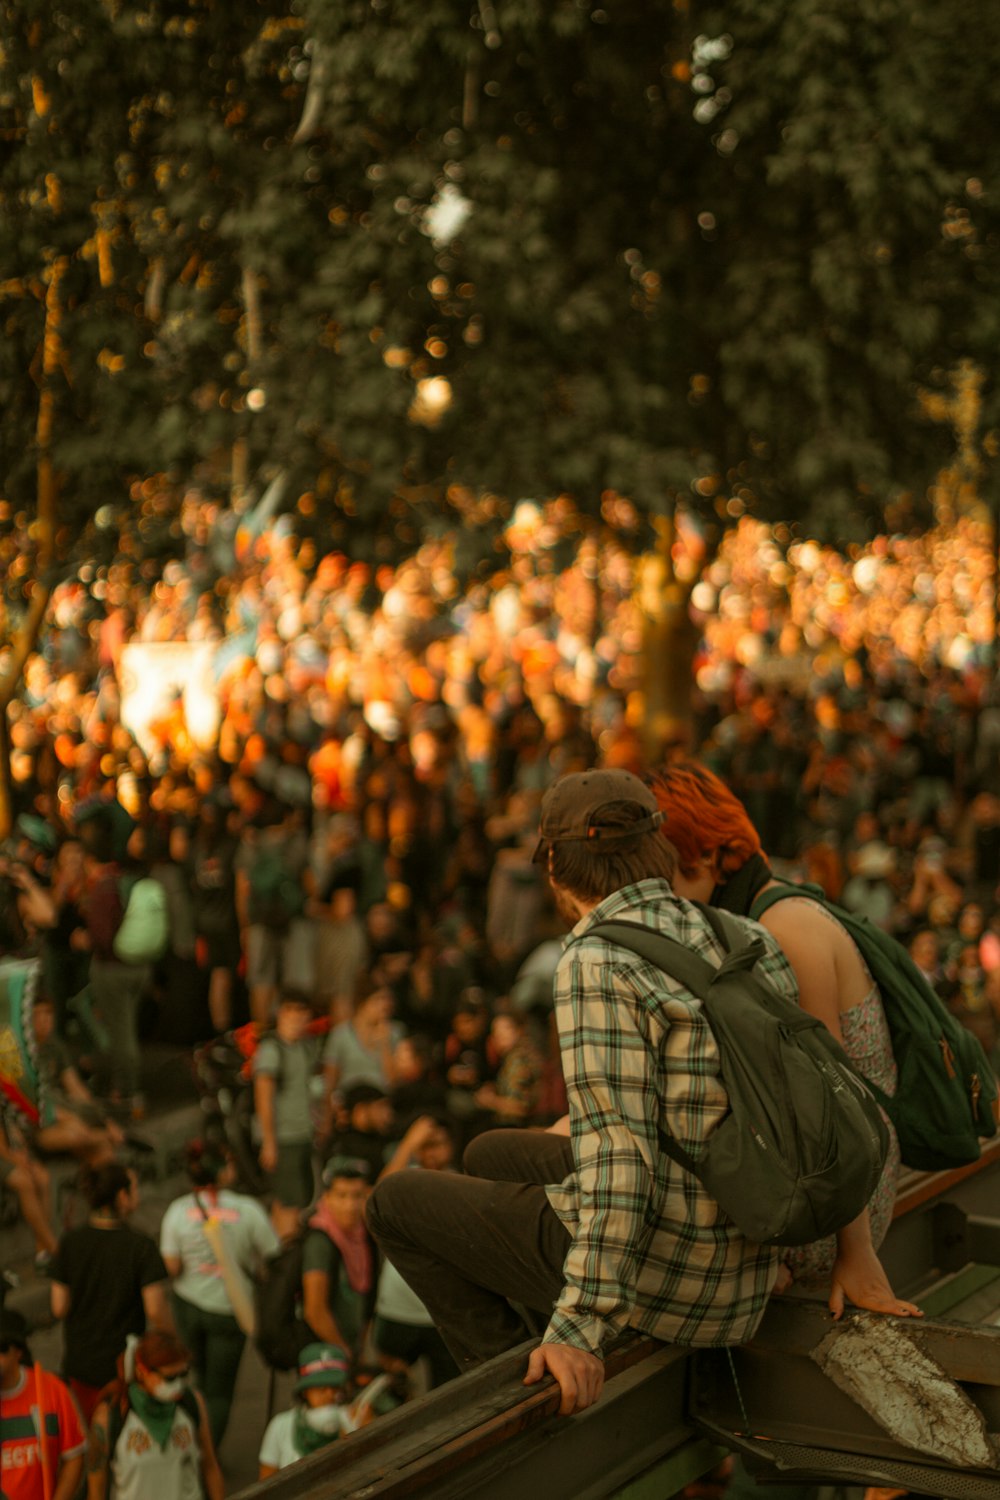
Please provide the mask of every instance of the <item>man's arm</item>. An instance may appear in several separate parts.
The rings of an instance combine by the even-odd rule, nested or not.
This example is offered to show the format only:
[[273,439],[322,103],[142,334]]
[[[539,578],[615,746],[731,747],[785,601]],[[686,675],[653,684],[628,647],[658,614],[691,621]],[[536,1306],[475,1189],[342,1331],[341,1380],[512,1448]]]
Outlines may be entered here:
[[108,1476],[111,1456],[109,1450],[109,1431],[110,1409],[107,1401],[102,1401],[95,1410],[91,1423],[87,1455],[87,1500],[106,1500],[108,1485]]
[[148,1329],[158,1329],[168,1332],[174,1332],[174,1322],[167,1295],[166,1285],[161,1281],[143,1286],[141,1295]]
[[430,1116],[420,1116],[409,1128],[395,1149],[393,1155],[383,1168],[379,1176],[379,1181],[411,1165],[417,1152],[430,1135],[440,1128]]
[[312,1270],[303,1273],[303,1318],[320,1341],[348,1348],[348,1343],[343,1337],[330,1310],[328,1298],[330,1279],[326,1271]]
[[10,877],[21,893],[18,904],[23,919],[36,929],[51,929],[57,925],[58,917],[56,906],[51,893],[40,884],[26,867],[15,864],[10,870]]
[[254,1077],[254,1104],[261,1131],[261,1146],[259,1154],[260,1165],[265,1172],[273,1172],[277,1164],[277,1145],[275,1131],[275,1101],[277,1090],[277,1079],[270,1073],[261,1073]]
[[202,1395],[196,1391],[195,1395],[200,1415],[198,1435],[201,1465],[202,1480],[207,1500],[224,1500],[225,1483],[215,1450],[208,1421],[207,1411]]
[[69,1065],[60,1073],[60,1085],[67,1096],[81,1103],[95,1105],[96,1102],[93,1095],[73,1065]]
[[57,1482],[52,1493],[52,1500],[71,1500],[78,1490],[84,1467],[84,1453],[79,1454],[61,1463],[59,1470]]
[[564,1345],[597,1357],[607,1336],[626,1327],[635,1302],[635,1287],[643,1254],[653,1226],[651,1209],[661,1099],[666,1087],[657,1059],[661,1031],[632,982],[614,979],[622,970],[604,944],[579,945],[566,955],[557,973],[556,1002],[573,1136],[579,1203],[578,1223],[564,1264],[564,1284],[542,1343]]

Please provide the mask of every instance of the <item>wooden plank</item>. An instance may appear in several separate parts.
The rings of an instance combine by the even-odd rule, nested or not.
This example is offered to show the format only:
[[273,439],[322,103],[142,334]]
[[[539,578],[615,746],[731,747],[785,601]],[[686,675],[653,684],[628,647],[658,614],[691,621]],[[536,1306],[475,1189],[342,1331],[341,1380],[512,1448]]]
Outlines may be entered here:
[[925,1173],[909,1171],[902,1175],[898,1186],[893,1218],[898,1218],[943,1195],[955,1186],[980,1173],[1000,1164],[1000,1136],[984,1145],[979,1160],[966,1166],[948,1171]]

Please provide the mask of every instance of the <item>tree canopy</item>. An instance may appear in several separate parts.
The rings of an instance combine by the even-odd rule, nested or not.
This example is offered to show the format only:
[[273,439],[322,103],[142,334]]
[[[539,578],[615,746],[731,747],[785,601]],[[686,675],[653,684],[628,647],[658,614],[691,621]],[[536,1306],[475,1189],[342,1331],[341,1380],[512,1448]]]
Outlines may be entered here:
[[[448,495],[569,493],[594,514],[613,492],[654,513],[680,498],[718,525],[750,508],[846,533],[909,487],[920,497],[951,447],[948,431],[921,416],[918,389],[942,387],[962,357],[991,368],[999,330],[997,203],[988,102],[1000,52],[1000,13],[979,0],[743,0],[592,7],[590,0],[484,0],[459,8],[444,0],[64,0],[3,0],[0,115],[6,146],[0,177],[0,493],[15,511],[35,505],[41,456],[59,487],[64,546],[79,534],[78,518],[123,495],[128,477],[161,470],[185,477],[200,463],[263,482],[282,469],[344,524],[388,515],[404,542]],[[998,420],[995,380],[983,392],[986,423]]]

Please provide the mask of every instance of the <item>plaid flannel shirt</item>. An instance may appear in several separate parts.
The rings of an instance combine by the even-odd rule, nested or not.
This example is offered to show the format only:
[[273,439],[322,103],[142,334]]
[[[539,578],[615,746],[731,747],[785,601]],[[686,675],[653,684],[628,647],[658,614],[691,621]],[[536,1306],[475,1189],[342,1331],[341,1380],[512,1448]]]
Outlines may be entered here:
[[[696,906],[675,896],[667,882],[651,878],[612,894],[575,925],[555,978],[555,1006],[569,1106],[575,1170],[561,1185],[546,1187],[550,1203],[573,1238],[564,1266],[564,1285],[544,1338],[599,1354],[604,1339],[630,1326],[663,1340],[685,1345],[736,1344],[752,1337],[775,1280],[780,1252],[748,1242],[695,1178],[660,1150],[657,1129],[662,1125],[693,1157],[729,1107],[719,1074],[719,1053],[699,1001],[663,972],[635,954],[586,933],[597,923],[614,917],[637,921],[674,938],[715,964],[722,961],[722,948]],[[774,940],[760,926],[740,918],[769,949],[759,968],[783,995],[799,1000],[794,974]]]

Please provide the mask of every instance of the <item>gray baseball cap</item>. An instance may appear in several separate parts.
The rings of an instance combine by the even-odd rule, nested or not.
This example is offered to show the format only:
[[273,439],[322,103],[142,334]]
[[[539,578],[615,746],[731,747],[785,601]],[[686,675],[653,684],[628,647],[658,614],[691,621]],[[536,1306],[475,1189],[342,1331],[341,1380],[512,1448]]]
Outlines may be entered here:
[[[535,863],[544,860],[549,844],[570,842],[595,843],[604,847],[631,839],[659,827],[664,817],[651,790],[633,773],[623,770],[593,770],[567,775],[550,787],[543,797],[539,827],[540,837],[533,856]],[[626,827],[617,824],[609,827],[601,826],[601,812],[611,804],[631,804],[644,815]]]

